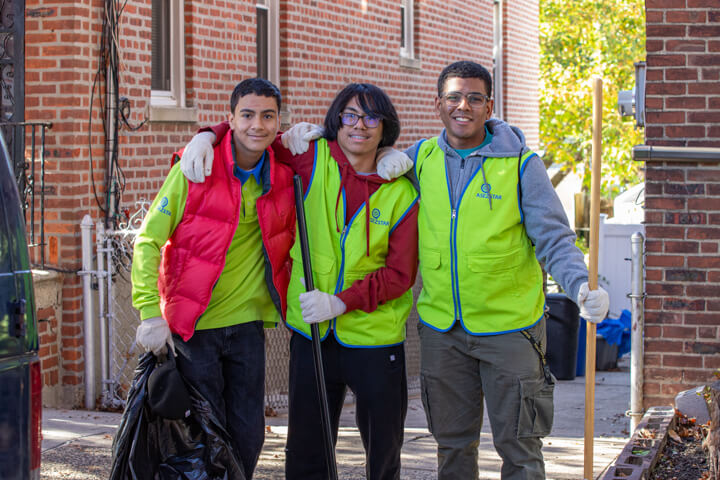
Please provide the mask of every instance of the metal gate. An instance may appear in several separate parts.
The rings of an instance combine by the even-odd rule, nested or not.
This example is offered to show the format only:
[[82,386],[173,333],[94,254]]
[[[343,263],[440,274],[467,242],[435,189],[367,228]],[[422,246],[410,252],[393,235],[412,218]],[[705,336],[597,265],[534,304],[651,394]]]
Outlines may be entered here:
[[[127,222],[114,229],[105,229],[100,221],[96,226],[96,269],[90,272],[96,280],[97,304],[99,332],[95,337],[100,339],[102,391],[100,395],[102,407],[108,409],[122,408],[132,380],[134,370],[140,352],[135,342],[135,331],[140,321],[138,312],[132,307],[130,274],[132,263],[132,254],[135,237],[149,206],[149,202],[141,201],[136,203],[136,212],[127,215]],[[283,326],[266,330],[266,413],[270,415],[287,410],[288,403],[289,330]],[[408,334],[405,346],[409,394],[419,394],[419,342],[416,329],[417,315],[414,308],[408,322]],[[417,297],[419,282],[414,289]]]

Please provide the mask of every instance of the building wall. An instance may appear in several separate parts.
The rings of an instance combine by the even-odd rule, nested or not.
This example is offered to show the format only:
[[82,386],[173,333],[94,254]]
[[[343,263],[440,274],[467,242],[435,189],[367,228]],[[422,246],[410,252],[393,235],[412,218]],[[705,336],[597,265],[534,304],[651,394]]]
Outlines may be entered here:
[[[371,82],[385,89],[394,101],[403,124],[398,145],[403,148],[420,138],[438,134],[442,126],[433,109],[437,77],[443,66],[455,60],[472,59],[492,69],[493,0],[415,0],[415,62],[403,67],[400,58],[400,13],[399,0],[317,0],[310,2],[280,0],[280,86],[284,99],[284,122],[321,122],[333,97],[348,81]],[[80,220],[89,213],[95,222],[103,217],[99,204],[105,207],[105,179],[104,134],[99,108],[104,99],[95,81],[99,63],[103,3],[99,0],[27,0],[26,31],[26,121],[42,120],[54,122],[47,139],[47,183],[57,188],[46,199],[47,264],[71,272],[80,270]],[[127,124],[120,130],[118,163],[121,169],[114,190],[121,193],[121,213],[134,210],[137,199],[151,200],[168,172],[171,153],[185,144],[200,126],[226,119],[230,92],[241,79],[256,75],[255,32],[255,0],[185,0],[185,31],[186,91],[188,107],[197,114],[197,122],[145,121],[150,112],[151,0],[129,0],[124,8],[117,37],[120,51],[120,95],[128,99]],[[527,132],[532,146],[537,145],[537,0],[506,1],[506,5],[524,13],[521,18],[507,17],[512,23],[506,38],[507,99],[512,101],[508,119]],[[62,301],[63,330],[59,340],[63,352],[61,384],[82,386],[83,377],[82,295],[80,277],[71,273],[63,276]]]
[[[718,254],[720,238],[720,166],[716,163],[673,163],[647,161],[646,168],[645,216],[647,239],[646,276],[648,297],[645,302],[645,406],[671,403],[678,392],[711,381],[712,371],[720,367],[720,258]],[[720,147],[720,3],[716,0],[646,0],[647,38],[646,144],[685,147]]]

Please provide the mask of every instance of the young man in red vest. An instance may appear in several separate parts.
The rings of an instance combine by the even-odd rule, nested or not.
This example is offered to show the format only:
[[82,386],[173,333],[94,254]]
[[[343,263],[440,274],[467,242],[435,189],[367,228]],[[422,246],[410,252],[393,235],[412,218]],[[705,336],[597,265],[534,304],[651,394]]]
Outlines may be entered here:
[[188,183],[177,165],[173,167],[149,210],[135,244],[132,278],[134,306],[140,311],[142,322],[137,331],[136,340],[147,351],[162,352],[167,344],[176,351],[178,368],[184,377],[211,403],[215,414],[230,434],[247,479],[251,479],[264,441],[264,385],[265,361],[264,326],[273,326],[285,315],[287,290],[291,268],[289,251],[294,241],[295,219],[291,169],[277,162],[270,146],[276,136],[279,124],[280,92],[272,83],[262,79],[248,79],[237,85],[231,96],[229,122],[230,128],[214,149],[215,162],[211,173],[203,183]]

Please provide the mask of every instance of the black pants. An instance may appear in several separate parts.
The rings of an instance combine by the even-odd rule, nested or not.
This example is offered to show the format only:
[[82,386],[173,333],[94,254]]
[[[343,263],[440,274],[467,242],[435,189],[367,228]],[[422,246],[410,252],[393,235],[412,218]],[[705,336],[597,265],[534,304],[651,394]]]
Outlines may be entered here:
[[[407,408],[407,383],[403,345],[377,348],[352,348],[341,346],[331,333],[322,343],[322,354],[334,445],[337,440],[339,420],[347,388],[352,390],[356,398],[356,421],[366,453],[366,476],[368,480],[395,480],[400,478],[400,454],[403,441],[403,431]],[[328,478],[319,403],[316,384],[311,341],[294,332],[290,344],[289,417],[286,453],[286,480],[322,480]]]
[[196,331],[187,343],[174,334],[178,368],[188,382],[192,384],[210,403],[216,416],[231,436],[238,459],[242,462],[247,480],[251,480],[264,442],[264,421],[265,339],[262,321],[256,321],[222,328]]

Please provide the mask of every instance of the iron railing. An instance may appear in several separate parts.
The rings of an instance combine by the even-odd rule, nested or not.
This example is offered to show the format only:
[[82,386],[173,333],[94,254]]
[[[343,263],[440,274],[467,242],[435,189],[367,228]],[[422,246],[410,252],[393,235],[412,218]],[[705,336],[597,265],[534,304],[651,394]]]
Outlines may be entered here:
[[25,147],[15,145],[10,152],[15,178],[21,198],[23,212],[29,231],[29,248],[39,248],[39,268],[45,268],[45,194],[47,190],[45,182],[45,145],[46,131],[52,127],[52,123],[46,122],[1,122],[0,127],[4,129],[5,138],[24,142]]

